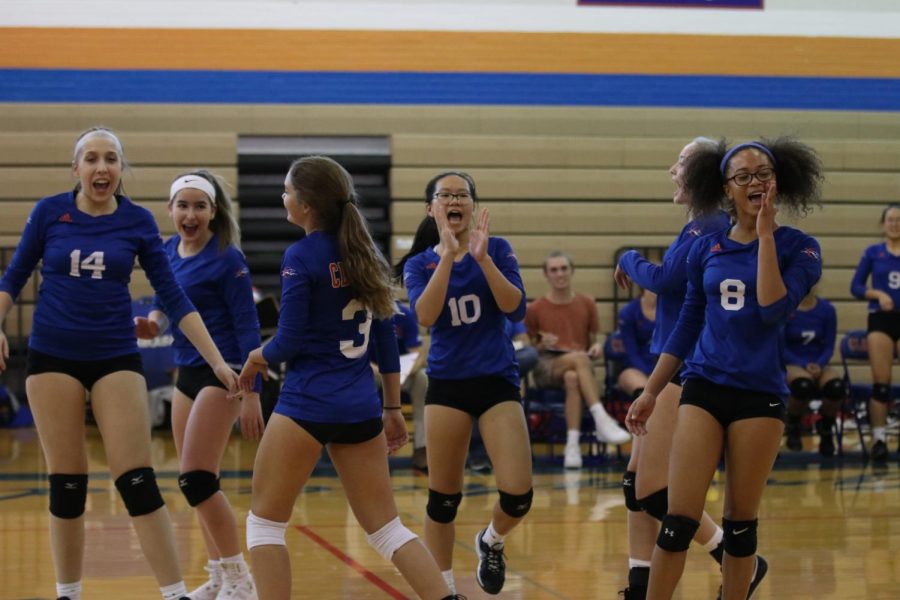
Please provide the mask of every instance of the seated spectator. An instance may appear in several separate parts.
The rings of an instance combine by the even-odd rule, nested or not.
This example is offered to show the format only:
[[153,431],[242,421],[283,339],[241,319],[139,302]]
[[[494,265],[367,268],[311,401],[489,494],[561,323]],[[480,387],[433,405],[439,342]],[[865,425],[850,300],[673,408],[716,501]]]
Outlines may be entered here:
[[657,356],[651,352],[651,343],[656,320],[656,294],[645,289],[639,296],[624,306],[619,313],[618,326],[625,352],[622,369],[617,378],[618,387],[627,395],[633,399],[638,397],[644,389],[648,378],[656,363]]
[[837,370],[829,366],[835,344],[836,334],[836,310],[830,302],[815,295],[815,287],[800,303],[795,311],[789,316],[784,329],[783,354],[787,380],[791,394],[788,405],[786,434],[788,448],[797,451],[802,449],[802,417],[812,399],[821,398],[822,404],[820,411],[821,418],[816,425],[817,432],[820,436],[819,451],[823,456],[832,456],[835,451],[833,431],[837,414],[846,395],[845,384]]
[[630,435],[609,416],[601,403],[593,368],[593,361],[601,356],[601,345],[597,342],[598,324],[597,310],[593,299],[572,289],[571,281],[574,274],[574,264],[569,256],[561,252],[553,252],[545,259],[543,270],[550,287],[546,295],[537,299],[528,306],[525,322],[529,334],[540,354],[533,376],[537,387],[563,387],[565,391],[565,409],[567,428],[567,439],[564,462],[565,468],[580,468],[582,464],[580,443],[582,404],[587,404],[595,423],[597,440],[620,445],[631,440]]

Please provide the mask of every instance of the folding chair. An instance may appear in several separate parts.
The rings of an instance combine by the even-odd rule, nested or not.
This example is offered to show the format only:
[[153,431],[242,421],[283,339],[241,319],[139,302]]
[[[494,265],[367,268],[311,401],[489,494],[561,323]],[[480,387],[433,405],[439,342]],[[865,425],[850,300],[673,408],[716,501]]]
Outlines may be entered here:
[[603,349],[605,370],[603,401],[608,413],[620,422],[623,425],[632,400],[618,385],[619,374],[624,370],[627,358],[624,342],[619,331],[614,331],[607,336]]
[[[845,384],[848,391],[847,398],[848,406],[842,408],[838,431],[838,446],[841,450],[844,425],[844,420],[843,416],[845,409],[853,414],[856,422],[863,458],[868,459],[868,450],[864,440],[863,427],[869,428],[868,415],[868,405],[872,392],[872,383],[853,383],[850,376],[850,366],[854,364],[869,364],[869,359],[867,343],[867,332],[863,330],[853,330],[847,332],[841,342],[840,347],[841,360]],[[890,390],[892,404],[900,395],[900,386],[892,385]],[[895,349],[895,359],[897,358]]]

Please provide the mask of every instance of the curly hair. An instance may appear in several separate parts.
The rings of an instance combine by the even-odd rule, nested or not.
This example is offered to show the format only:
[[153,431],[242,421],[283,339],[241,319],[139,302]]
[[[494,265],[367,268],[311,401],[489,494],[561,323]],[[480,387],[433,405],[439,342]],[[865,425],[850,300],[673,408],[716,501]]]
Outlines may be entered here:
[[698,216],[709,216],[725,206],[726,199],[724,191],[728,166],[733,158],[745,148],[763,147],[773,164],[777,182],[777,200],[780,207],[794,215],[806,215],[813,204],[820,204],[824,168],[815,150],[791,136],[782,136],[772,139],[762,137],[759,141],[733,145],[730,150],[724,138],[713,147],[704,145],[697,148],[685,161],[683,178],[685,187],[691,199],[691,212]]

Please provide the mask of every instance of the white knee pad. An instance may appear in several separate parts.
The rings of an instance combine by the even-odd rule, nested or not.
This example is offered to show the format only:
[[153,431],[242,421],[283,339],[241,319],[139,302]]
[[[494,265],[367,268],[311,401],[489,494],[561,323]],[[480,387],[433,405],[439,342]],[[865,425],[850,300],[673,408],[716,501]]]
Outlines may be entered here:
[[398,516],[389,522],[377,531],[367,536],[368,543],[383,557],[387,560],[391,560],[394,553],[403,546],[409,542],[419,537],[402,524]]
[[264,545],[271,545],[286,546],[285,536],[288,523],[277,522],[261,518],[252,513],[252,510],[248,515],[246,522],[246,533],[248,549]]

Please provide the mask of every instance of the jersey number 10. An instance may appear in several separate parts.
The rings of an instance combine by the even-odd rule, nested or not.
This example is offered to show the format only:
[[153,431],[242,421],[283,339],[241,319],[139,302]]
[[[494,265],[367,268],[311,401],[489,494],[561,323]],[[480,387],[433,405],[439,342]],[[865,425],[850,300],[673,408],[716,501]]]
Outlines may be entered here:
[[468,294],[458,298],[449,298],[448,304],[451,314],[451,325],[455,327],[465,324],[470,324],[478,321],[481,315],[480,298],[475,294]]

